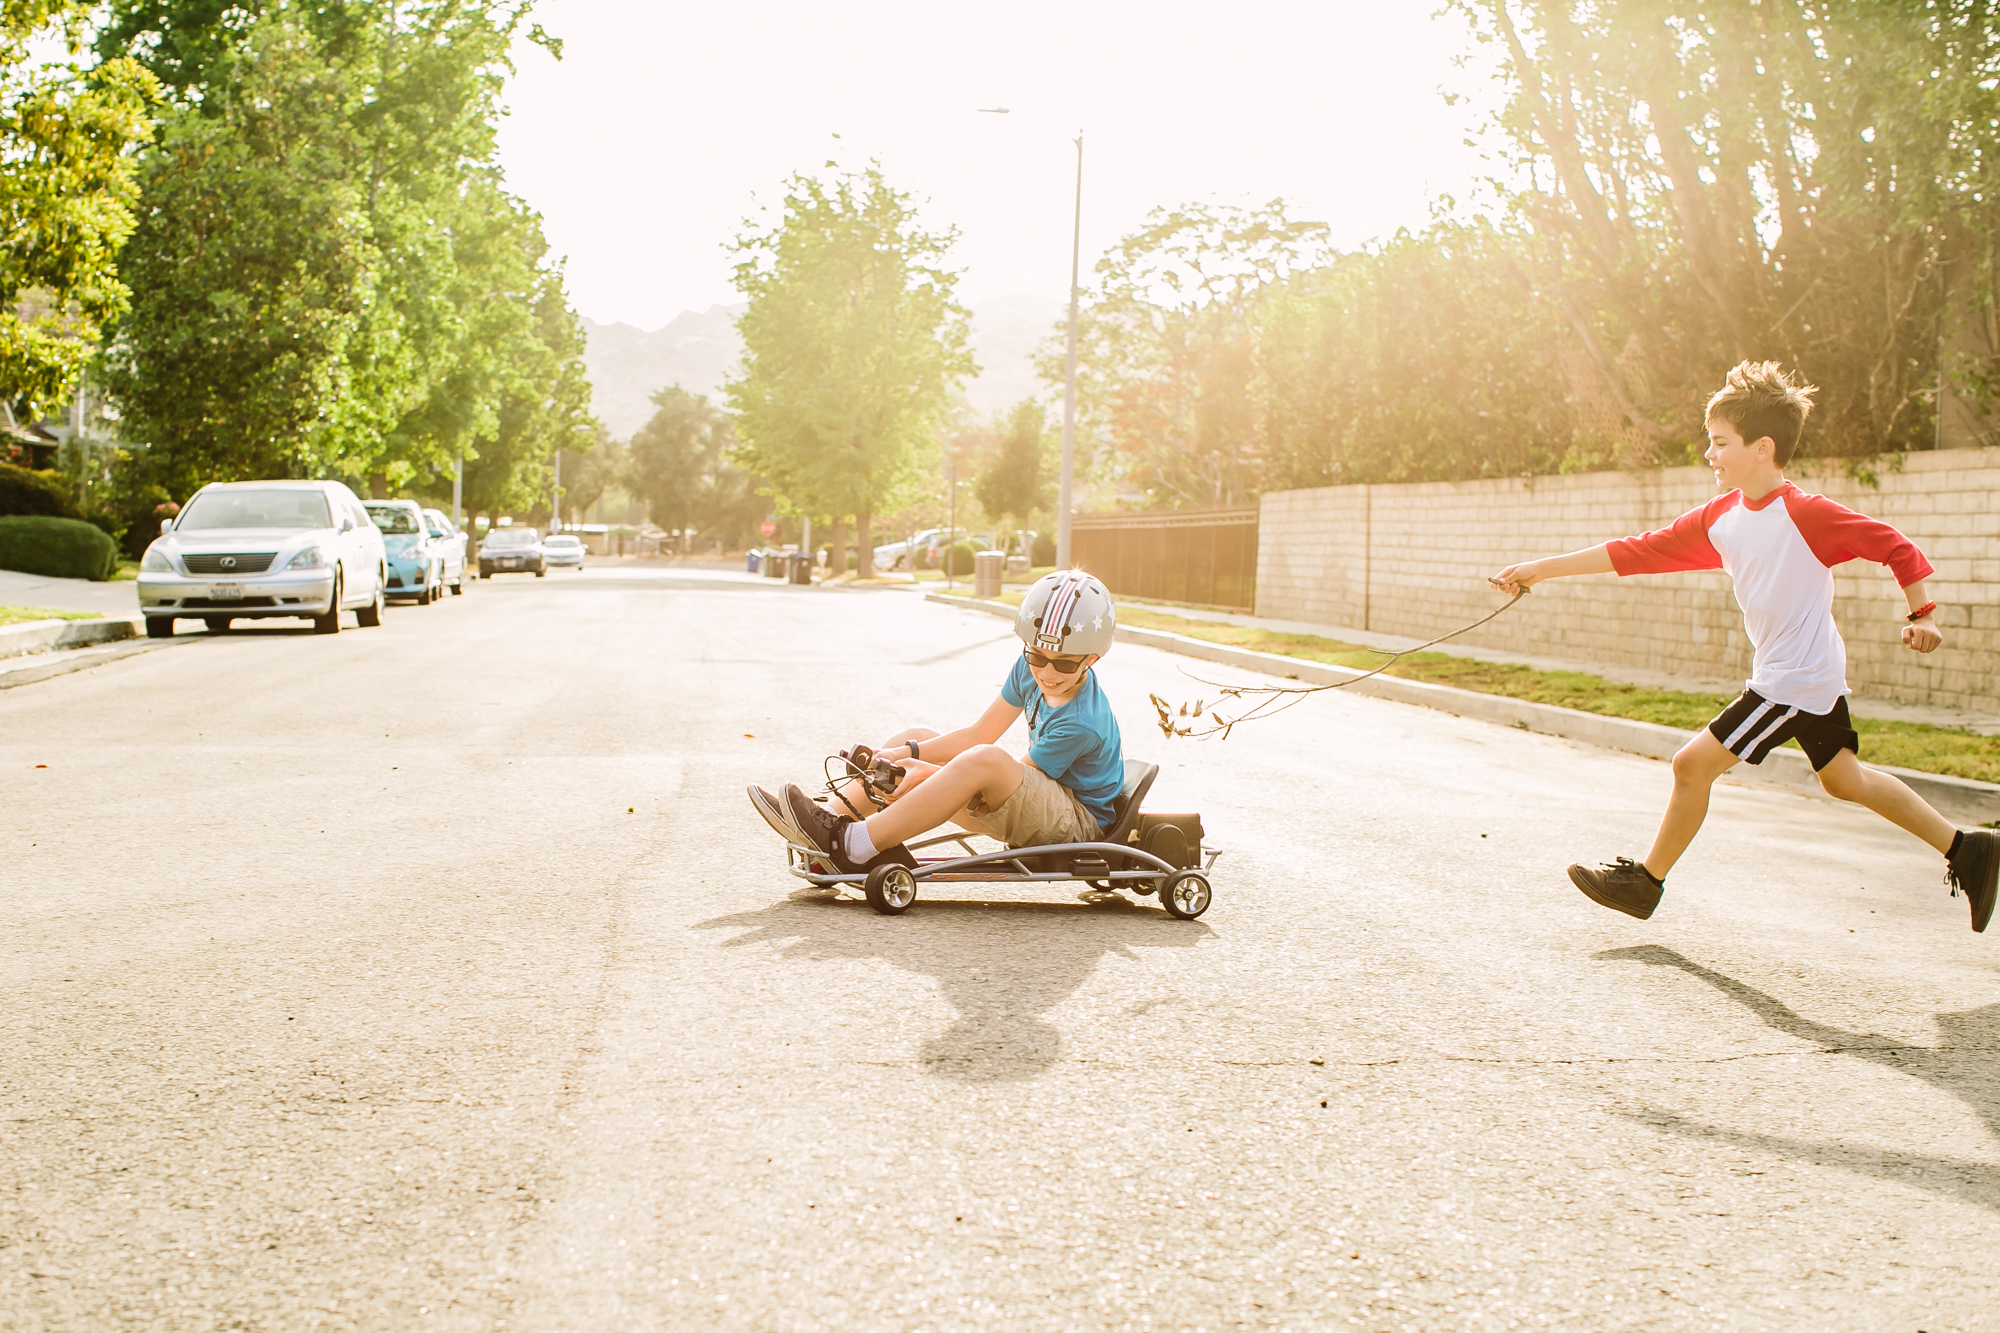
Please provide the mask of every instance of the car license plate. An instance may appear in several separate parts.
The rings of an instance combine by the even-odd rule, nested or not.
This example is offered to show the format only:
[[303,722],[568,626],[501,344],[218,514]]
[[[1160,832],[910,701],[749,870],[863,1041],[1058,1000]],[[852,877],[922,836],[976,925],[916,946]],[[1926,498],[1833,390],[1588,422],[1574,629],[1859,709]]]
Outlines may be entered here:
[[503,567],[512,568],[520,567],[521,562],[519,559],[510,558],[503,561]]
[[212,584],[209,589],[210,600],[240,600],[245,595],[241,584]]

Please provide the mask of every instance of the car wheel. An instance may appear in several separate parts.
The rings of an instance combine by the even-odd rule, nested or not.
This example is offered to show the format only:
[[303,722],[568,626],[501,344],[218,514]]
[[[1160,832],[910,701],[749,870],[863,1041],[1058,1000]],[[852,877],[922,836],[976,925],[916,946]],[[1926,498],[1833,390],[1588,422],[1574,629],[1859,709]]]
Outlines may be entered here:
[[535,571],[535,577],[541,578],[546,576],[546,566],[538,567]]
[[209,616],[203,618],[205,626],[210,633],[217,634],[227,634],[232,627],[233,619],[227,616]]
[[451,591],[454,596],[460,596],[464,595],[465,589],[464,584],[466,575],[462,575],[460,580],[451,585]]
[[427,581],[414,598],[417,605],[422,606],[428,606],[432,599],[430,586]]
[[145,621],[147,638],[165,639],[174,637],[175,622],[173,617],[163,616],[148,616]]
[[337,574],[331,595],[329,610],[327,614],[312,617],[315,634],[337,634],[341,628],[341,605],[343,588],[341,579]]
[[383,585],[386,579],[386,575],[378,571],[378,578],[373,598],[369,604],[357,610],[357,624],[363,627],[378,627],[382,622],[384,600]]

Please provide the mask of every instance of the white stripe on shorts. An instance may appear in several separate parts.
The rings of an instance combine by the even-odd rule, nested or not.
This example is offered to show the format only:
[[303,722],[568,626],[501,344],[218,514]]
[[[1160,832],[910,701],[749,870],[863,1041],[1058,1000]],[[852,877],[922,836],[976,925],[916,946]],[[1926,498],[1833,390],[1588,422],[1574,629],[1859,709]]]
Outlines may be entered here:
[[1798,707],[1790,707],[1772,720],[1739,748],[1737,742],[1745,736],[1767,712],[1775,709],[1776,705],[1767,700],[1737,730],[1725,745],[1726,749],[1743,757],[1754,754],[1762,743],[1799,712]]

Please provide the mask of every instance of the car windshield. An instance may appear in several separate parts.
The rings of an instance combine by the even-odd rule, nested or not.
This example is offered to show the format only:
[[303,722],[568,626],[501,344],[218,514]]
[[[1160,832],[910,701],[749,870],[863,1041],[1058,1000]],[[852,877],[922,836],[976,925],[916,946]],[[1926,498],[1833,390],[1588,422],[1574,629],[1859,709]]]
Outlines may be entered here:
[[178,531],[222,529],[325,529],[332,526],[324,493],[315,489],[230,489],[205,491],[194,498],[175,524]]
[[580,545],[580,539],[572,536],[555,536],[546,540],[545,545],[571,547]]
[[369,515],[377,528],[388,535],[410,535],[419,533],[420,527],[416,513],[408,509],[400,507],[367,505]]
[[485,544],[498,547],[533,545],[536,539],[536,532],[531,529],[510,529],[495,530],[485,540]]

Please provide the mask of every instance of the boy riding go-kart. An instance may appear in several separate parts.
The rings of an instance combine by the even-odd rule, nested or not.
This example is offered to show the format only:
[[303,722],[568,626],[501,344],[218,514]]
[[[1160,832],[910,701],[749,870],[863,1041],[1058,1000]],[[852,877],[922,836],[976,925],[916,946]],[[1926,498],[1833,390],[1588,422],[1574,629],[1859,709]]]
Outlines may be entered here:
[[[787,782],[777,796],[754,784],[748,791],[756,810],[794,849],[794,873],[823,886],[862,883],[872,906],[892,914],[908,908],[920,880],[1086,881],[1104,890],[1122,886],[1153,894],[1176,916],[1195,917],[1209,905],[1209,884],[1199,868],[1199,817],[1141,817],[1137,808],[1158,767],[1124,760],[1117,720],[1091,668],[1113,645],[1117,618],[1109,593],[1095,577],[1070,569],[1047,575],[1029,589],[1015,620],[1024,649],[996,698],[976,722],[949,732],[907,727],[876,747],[858,746],[838,757],[845,774],[828,784],[828,798],[818,803],[796,784]],[[1019,759],[999,746],[998,741],[1025,710],[1029,747]],[[920,861],[914,852],[953,842],[967,854]],[[973,834],[994,838],[1009,850],[979,854],[966,839]],[[908,841],[948,822],[963,830],[912,845]]]

